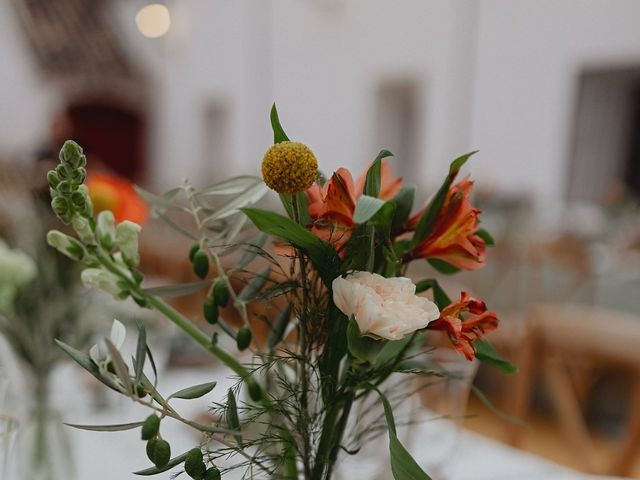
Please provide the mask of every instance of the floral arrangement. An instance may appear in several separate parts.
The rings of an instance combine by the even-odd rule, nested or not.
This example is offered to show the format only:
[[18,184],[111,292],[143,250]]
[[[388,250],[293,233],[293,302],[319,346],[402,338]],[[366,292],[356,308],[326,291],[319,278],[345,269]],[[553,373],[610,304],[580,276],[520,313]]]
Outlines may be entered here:
[[[383,150],[358,180],[342,167],[326,180],[319,171],[317,159],[308,146],[288,139],[273,107],[271,115],[275,143],[264,154],[261,177],[241,176],[198,190],[186,181],[161,196],[138,189],[155,214],[195,243],[188,254],[198,281],[171,287],[146,288],[143,273],[139,271],[138,235],[142,227],[129,220],[119,221],[108,208],[96,216],[84,182],[86,160],[79,145],[68,140],[60,152],[60,166],[48,174],[53,210],[72,230],[48,232],[49,244],[83,265],[82,282],[121,299],[132,297],[141,307],[153,309],[166,317],[237,376],[237,385],[227,391],[226,402],[212,405],[210,422],[205,424],[182,416],[172,400],[200,398],[212,392],[217,382],[196,385],[167,396],[160,394],[157,377],[144,367],[153,361],[143,324],[139,327],[137,349],[130,363],[119,351],[124,335],[123,327],[116,322],[102,352],[96,347],[87,355],[59,341],[59,345],[78,363],[108,387],[153,411],[141,422],[107,426],[90,425],[79,428],[112,431],[139,428],[151,466],[135,473],[148,476],[179,467],[192,479],[216,479],[234,469],[245,468],[245,477],[319,480],[331,478],[338,455],[355,454],[369,426],[358,424],[358,436],[348,426],[355,405],[373,399],[381,406],[388,429],[391,469],[396,480],[429,478],[398,439],[392,403],[385,394],[385,384],[391,376],[443,375],[430,367],[425,337],[431,331],[445,332],[454,348],[471,361],[474,357],[510,371],[514,368],[499,356],[483,336],[497,328],[498,319],[482,302],[464,293],[453,303],[434,277],[415,282],[405,277],[409,264],[425,260],[444,275],[482,267],[492,239],[479,225],[479,212],[469,201],[473,183],[468,177],[454,184],[459,171],[474,151],[453,161],[441,187],[422,208],[412,214],[415,192],[392,175],[388,151]],[[177,456],[160,432],[163,421],[179,421],[202,433],[202,442]],[[188,319],[160,298],[164,294],[185,294],[200,290],[208,292],[201,310],[208,325]],[[254,207],[271,189],[279,194],[284,214]],[[242,362],[236,353],[222,347],[222,336],[231,338],[238,351],[251,351]],[[257,321],[269,326],[265,339],[255,334]],[[227,320],[230,311],[242,320],[238,326]],[[232,279],[245,282],[243,289],[233,288]],[[251,309],[259,303],[263,306],[258,315]],[[434,301],[418,294],[430,291]],[[268,237],[276,244],[268,248]]]

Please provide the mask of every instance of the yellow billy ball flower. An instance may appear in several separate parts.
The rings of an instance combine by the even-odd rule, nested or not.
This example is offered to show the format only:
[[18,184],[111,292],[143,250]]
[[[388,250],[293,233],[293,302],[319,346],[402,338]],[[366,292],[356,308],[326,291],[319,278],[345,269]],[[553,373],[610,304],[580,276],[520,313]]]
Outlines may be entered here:
[[285,141],[274,145],[268,149],[263,158],[262,169],[263,178],[267,186],[279,193],[293,194],[305,191],[310,188],[316,179],[318,166],[316,158],[312,151],[305,145],[298,142]]

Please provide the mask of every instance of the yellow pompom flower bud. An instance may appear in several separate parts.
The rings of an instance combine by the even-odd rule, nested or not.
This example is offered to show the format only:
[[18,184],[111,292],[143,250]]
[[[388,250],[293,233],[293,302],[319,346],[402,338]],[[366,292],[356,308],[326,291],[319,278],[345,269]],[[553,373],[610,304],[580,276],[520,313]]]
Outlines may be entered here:
[[298,142],[285,141],[276,144],[269,148],[263,157],[262,168],[263,178],[267,186],[279,193],[293,194],[305,191],[310,188],[316,179],[318,166],[316,158],[312,151],[305,145]]

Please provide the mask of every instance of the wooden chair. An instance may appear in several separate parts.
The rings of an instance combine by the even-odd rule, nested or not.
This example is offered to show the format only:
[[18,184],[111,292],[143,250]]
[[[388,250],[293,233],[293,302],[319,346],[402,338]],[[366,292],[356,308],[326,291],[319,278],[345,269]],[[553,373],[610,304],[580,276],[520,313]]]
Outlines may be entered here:
[[[580,459],[586,470],[595,473],[614,475],[628,475],[633,466],[640,441],[640,317],[592,307],[564,304],[540,304],[530,309],[529,320],[530,329],[520,359],[520,376],[512,391],[512,402],[509,413],[520,418],[526,418],[529,412],[531,396],[536,380],[540,381],[548,394],[551,407],[555,413],[560,430],[567,440],[566,446]],[[629,380],[631,393],[628,403],[625,436],[619,440],[615,450],[603,456],[601,448],[596,450],[592,433],[584,417],[585,404],[597,373],[603,371],[623,372]],[[511,441],[516,447],[523,432],[522,428],[512,427]]]

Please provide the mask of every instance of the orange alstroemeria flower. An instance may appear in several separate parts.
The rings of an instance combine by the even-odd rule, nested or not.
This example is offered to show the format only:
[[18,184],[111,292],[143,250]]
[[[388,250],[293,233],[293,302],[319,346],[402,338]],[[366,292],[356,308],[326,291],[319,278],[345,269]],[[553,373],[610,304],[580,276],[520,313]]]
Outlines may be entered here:
[[[440,259],[458,268],[466,270],[474,270],[484,266],[486,255],[486,245],[484,240],[478,235],[480,210],[473,207],[469,198],[474,184],[468,177],[450,188],[442,209],[437,218],[432,231],[409,255],[413,258]],[[410,229],[414,229],[418,222],[424,210],[422,210],[412,217],[408,223]]]
[[[498,326],[498,320],[496,314],[487,310],[486,304],[482,301],[470,297],[467,292],[462,292],[460,300],[444,308],[441,313],[439,318],[428,325],[428,329],[446,331],[455,349],[464,355],[468,360],[472,360],[475,355],[474,341],[481,338],[486,334],[496,330]],[[461,317],[464,314],[470,314],[466,319],[462,320]]]
[[127,220],[140,224],[145,222],[148,217],[148,207],[136,192],[130,182],[117,176],[99,172],[88,174],[86,183],[93,206],[96,214],[104,210],[111,210],[117,223]]
[[[309,214],[313,221],[312,232],[320,238],[333,244],[337,251],[341,249],[348,240],[355,225],[353,218],[358,198],[362,195],[366,178],[366,172],[358,178],[355,183],[350,172],[344,168],[339,168],[333,175],[322,187],[317,183],[307,190],[308,206]],[[402,188],[402,178],[393,178],[390,165],[385,161],[381,162],[381,186],[379,198],[386,200],[393,198]]]

